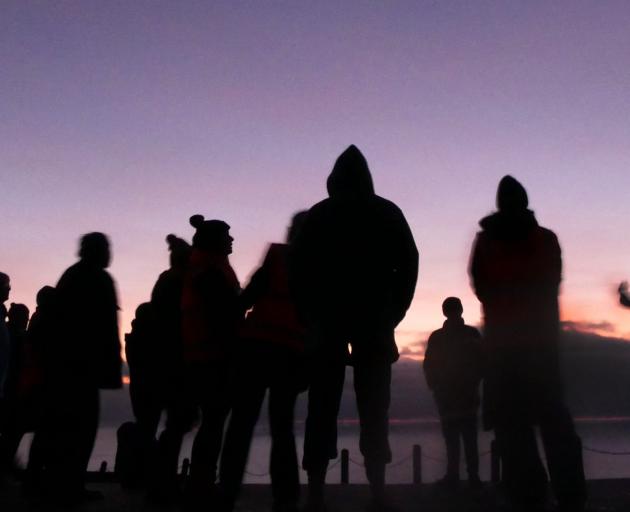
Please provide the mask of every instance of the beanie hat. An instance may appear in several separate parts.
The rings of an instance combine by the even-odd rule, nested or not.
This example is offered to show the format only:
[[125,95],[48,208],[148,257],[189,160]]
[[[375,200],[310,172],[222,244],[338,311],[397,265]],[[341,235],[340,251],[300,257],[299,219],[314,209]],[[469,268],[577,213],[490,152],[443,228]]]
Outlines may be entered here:
[[198,214],[190,217],[189,222],[196,230],[192,240],[193,242],[193,247],[203,249],[212,249],[220,245],[229,231],[230,227],[228,224],[220,220],[205,220],[204,216]]

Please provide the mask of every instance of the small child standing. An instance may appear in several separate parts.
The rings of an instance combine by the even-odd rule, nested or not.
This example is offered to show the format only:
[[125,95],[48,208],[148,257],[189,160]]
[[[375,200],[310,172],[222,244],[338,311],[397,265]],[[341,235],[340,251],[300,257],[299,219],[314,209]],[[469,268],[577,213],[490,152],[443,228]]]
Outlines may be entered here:
[[474,487],[480,487],[477,436],[477,411],[480,403],[479,386],[482,376],[483,359],[479,331],[473,327],[466,325],[462,317],[463,307],[459,298],[449,297],[442,303],[442,310],[446,318],[443,327],[433,332],[428,339],[423,366],[428,387],[433,391],[440,418],[447,451],[447,472],[440,484],[450,488],[456,488],[459,482],[460,436],[463,441],[469,484]]

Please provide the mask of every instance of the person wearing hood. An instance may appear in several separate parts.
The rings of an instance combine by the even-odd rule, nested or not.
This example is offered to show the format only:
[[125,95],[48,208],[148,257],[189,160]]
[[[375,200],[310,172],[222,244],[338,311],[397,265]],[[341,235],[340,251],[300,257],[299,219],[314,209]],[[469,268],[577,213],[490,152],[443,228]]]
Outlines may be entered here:
[[528,209],[528,196],[523,186],[511,176],[504,176],[499,185],[497,195],[497,212],[482,219],[472,252],[469,269],[473,288],[482,305],[484,321],[484,346],[487,358],[487,369],[484,381],[483,400],[484,423],[486,428],[494,429],[504,464],[504,479],[509,497],[515,506],[527,509],[543,505],[546,495],[547,475],[538,453],[534,427],[539,427],[543,441],[551,484],[562,510],[578,511],[583,508],[586,496],[581,444],[575,430],[572,418],[564,402],[559,361],[559,319],[558,296],[561,279],[561,252],[556,235],[551,231],[538,225],[533,212]]
[[102,497],[99,491],[87,491],[84,487],[86,471],[96,436],[99,420],[99,389],[118,389],[122,387],[122,363],[118,324],[118,304],[114,281],[106,269],[111,263],[111,254],[109,240],[103,233],[94,232],[83,235],[80,241],[79,261],[65,271],[56,285],[61,315],[60,327],[64,343],[60,344],[55,352],[51,351],[56,373],[53,378],[58,401],[55,413],[57,417],[54,438],[51,442],[55,452],[50,461],[51,491],[57,499],[66,504]]
[[229,234],[230,225],[220,220],[206,220],[200,215],[194,215],[190,220],[191,225],[196,228],[188,267],[184,278],[181,304],[183,356],[192,396],[196,406],[201,409],[202,419],[192,447],[188,498],[195,503],[213,498],[217,471],[217,462],[222,443],[224,427],[229,411],[228,388],[229,367],[233,351],[237,325],[242,316],[239,300],[240,284],[229,262],[233,239]]
[[329,459],[337,456],[337,435],[336,424],[350,344],[354,371],[354,384],[361,427],[360,446],[375,506],[385,505],[384,485],[386,464],[392,459],[388,439],[388,413],[390,398],[391,365],[399,358],[393,330],[404,317],[414,295],[418,269],[418,252],[410,229],[402,212],[394,203],[376,195],[367,162],[357,147],[351,145],[338,158],[327,181],[328,197],[311,208],[294,244],[290,264],[290,284],[298,311],[307,329],[306,353],[311,368],[303,463],[309,479],[308,508],[315,510],[323,508],[324,481]]

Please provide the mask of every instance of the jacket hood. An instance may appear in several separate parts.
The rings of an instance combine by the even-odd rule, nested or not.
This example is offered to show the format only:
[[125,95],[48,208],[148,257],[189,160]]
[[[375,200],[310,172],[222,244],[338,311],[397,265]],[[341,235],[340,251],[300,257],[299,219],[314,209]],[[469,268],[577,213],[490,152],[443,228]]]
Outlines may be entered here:
[[498,210],[503,211],[522,211],[527,209],[528,205],[528,198],[526,190],[521,183],[510,175],[506,175],[501,180],[497,190],[496,205]]
[[327,189],[330,198],[356,198],[370,196],[375,194],[372,178],[365,158],[359,149],[355,146],[351,145],[339,156],[327,181]]

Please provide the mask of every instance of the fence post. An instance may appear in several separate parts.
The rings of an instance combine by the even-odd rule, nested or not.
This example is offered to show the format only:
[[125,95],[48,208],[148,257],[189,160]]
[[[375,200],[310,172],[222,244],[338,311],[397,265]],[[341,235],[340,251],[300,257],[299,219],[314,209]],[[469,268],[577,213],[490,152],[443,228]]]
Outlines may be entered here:
[[349,451],[346,449],[341,449],[341,484],[349,484]]
[[501,479],[501,460],[500,453],[496,439],[491,441],[491,481],[494,483],[499,483]]
[[107,472],[107,463],[106,461],[102,461],[100,465],[99,472],[100,473],[102,474]]
[[420,445],[414,444],[412,450],[412,469],[413,473],[412,476],[412,480],[414,484],[422,484],[422,453]]

